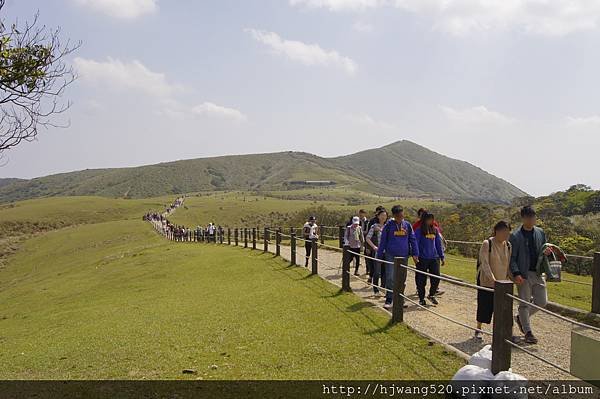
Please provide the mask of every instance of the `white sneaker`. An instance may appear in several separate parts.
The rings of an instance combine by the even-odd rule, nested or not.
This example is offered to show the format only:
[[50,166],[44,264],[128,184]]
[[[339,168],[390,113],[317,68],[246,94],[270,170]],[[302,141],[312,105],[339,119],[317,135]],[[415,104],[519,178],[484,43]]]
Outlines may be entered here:
[[392,309],[392,304],[388,303],[385,303],[383,307],[384,309],[388,310]]

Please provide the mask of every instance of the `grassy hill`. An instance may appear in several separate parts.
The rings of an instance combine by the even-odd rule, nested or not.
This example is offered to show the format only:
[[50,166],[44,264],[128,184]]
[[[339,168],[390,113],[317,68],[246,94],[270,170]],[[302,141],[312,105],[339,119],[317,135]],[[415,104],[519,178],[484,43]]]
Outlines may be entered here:
[[324,158],[301,152],[286,152],[266,154],[228,156],[187,160],[130,168],[87,170],[60,174],[10,183],[0,188],[0,202],[4,202],[50,196],[85,196],[92,195],[109,197],[146,198],[172,194],[219,190],[290,191],[289,182],[296,180],[334,180],[337,187],[348,187],[354,190],[382,195],[407,197],[422,196],[433,198],[506,202],[526,194],[508,183],[468,163],[451,159],[408,141],[401,141],[388,146],[338,158]]
[[[86,213],[74,218],[79,224],[41,234],[26,241],[0,273],[0,342],[3,348],[0,358],[0,379],[395,379],[447,379],[464,364],[459,358],[413,333],[404,325],[388,326],[389,316],[362,302],[354,294],[341,294],[338,288],[300,268],[291,268],[283,261],[257,251],[197,244],[176,244],[160,238],[147,223],[128,218],[137,201],[109,205],[122,209],[120,214],[124,220],[104,221],[111,218],[98,218],[107,205],[96,199],[95,203],[85,203]],[[35,210],[37,204],[27,203],[13,218],[37,218],[26,214],[25,209]],[[63,203],[54,204],[55,216],[65,218]],[[195,369],[197,374],[182,374],[182,369]],[[359,368],[347,366],[360,363],[371,366]],[[70,205],[86,199],[77,197]],[[54,199],[39,200],[51,203]]]

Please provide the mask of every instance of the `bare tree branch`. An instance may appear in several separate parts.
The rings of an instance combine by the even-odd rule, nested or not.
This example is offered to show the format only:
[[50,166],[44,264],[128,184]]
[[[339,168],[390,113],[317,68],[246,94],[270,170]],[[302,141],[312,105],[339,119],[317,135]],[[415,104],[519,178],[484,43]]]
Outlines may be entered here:
[[[71,103],[62,98],[67,87],[75,81],[76,75],[71,65],[67,64],[65,58],[81,47],[81,42],[73,43],[69,40],[62,42],[60,27],[53,30],[39,24],[39,15],[37,12],[32,21],[21,26],[17,20],[8,29],[4,20],[0,18],[0,159],[4,151],[18,145],[24,141],[31,141],[35,139],[40,128],[65,127],[69,124],[56,122],[56,116],[62,114],[69,109]],[[4,6],[5,0],[0,0],[0,12]]]

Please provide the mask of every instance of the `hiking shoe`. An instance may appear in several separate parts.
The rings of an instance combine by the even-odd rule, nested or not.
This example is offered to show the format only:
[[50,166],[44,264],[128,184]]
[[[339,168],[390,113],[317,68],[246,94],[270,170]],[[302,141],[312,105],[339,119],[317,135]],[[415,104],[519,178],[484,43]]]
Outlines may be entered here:
[[438,305],[438,303],[437,299],[433,296],[428,296],[429,301],[433,304],[436,305]]
[[483,340],[483,337],[481,332],[479,331],[475,331],[474,335],[474,339],[479,340]]
[[389,310],[392,308],[392,304],[390,303],[385,303],[383,307],[384,309]]
[[354,274],[355,276],[359,276],[361,275],[357,272],[355,272]]
[[444,290],[440,290],[438,289],[434,295],[435,296],[440,296],[444,294],[445,292]]
[[519,315],[516,315],[515,318],[516,323],[518,327],[522,334],[525,334],[525,332],[521,323]]
[[427,305],[425,300],[423,299],[421,300],[419,300],[419,304],[422,306],[426,306]]
[[529,344],[536,344],[538,343],[538,339],[533,335],[531,331],[530,331],[525,334],[525,342]]

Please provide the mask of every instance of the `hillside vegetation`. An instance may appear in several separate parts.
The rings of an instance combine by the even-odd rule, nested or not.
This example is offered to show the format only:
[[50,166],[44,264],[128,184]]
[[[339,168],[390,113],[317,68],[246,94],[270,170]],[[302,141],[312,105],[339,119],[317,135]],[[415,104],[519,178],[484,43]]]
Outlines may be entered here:
[[[0,342],[3,348],[0,358],[0,379],[372,379],[447,379],[464,364],[461,360],[413,333],[404,325],[389,327],[388,316],[362,302],[354,294],[340,294],[338,288],[300,268],[291,268],[283,261],[256,251],[196,244],[176,244],[159,237],[148,224],[136,219],[80,225],[53,231],[28,240],[0,273]],[[370,364],[363,368],[347,367],[359,363]],[[196,374],[182,374],[183,369],[194,369]]]
[[384,147],[338,158],[323,158],[308,153],[296,152],[231,156],[187,160],[130,168],[87,170],[42,177],[26,181],[17,181],[0,188],[0,202],[4,202],[50,196],[82,196],[93,195],[109,197],[144,198],[204,191],[245,190],[265,192],[270,191],[291,190],[290,182],[301,180],[330,180],[335,182],[337,187],[349,187],[358,191],[396,197],[418,197],[506,202],[526,194],[507,182],[465,162],[451,159],[408,141],[401,141]]

